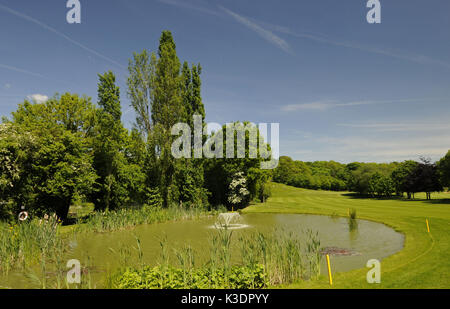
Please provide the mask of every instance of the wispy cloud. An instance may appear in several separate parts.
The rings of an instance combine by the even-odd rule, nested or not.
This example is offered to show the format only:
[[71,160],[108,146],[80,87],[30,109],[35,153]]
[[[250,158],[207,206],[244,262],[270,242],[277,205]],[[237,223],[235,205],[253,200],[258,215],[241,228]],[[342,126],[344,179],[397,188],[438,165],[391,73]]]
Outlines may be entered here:
[[418,122],[396,123],[388,123],[384,122],[376,123],[364,123],[360,124],[350,123],[344,123],[338,124],[338,126],[359,129],[364,129],[375,132],[428,132],[432,131],[439,132],[450,132],[450,123],[446,122],[437,122],[436,120],[432,122]]
[[326,137],[318,138],[317,141],[324,144],[338,152],[344,153],[350,156],[359,156],[364,159],[369,158],[389,158],[389,160],[417,158],[424,156],[438,157],[443,155],[448,151],[450,140],[450,135],[445,134],[431,136],[427,135],[421,136],[413,136],[406,138],[403,136],[381,135],[374,137],[361,136],[355,137]]
[[157,0],[158,2],[174,6],[181,8],[189,9],[201,12],[207,14],[217,16],[231,16],[234,20],[250,29],[251,30],[271,44],[274,45],[289,54],[294,54],[290,46],[286,41],[275,34],[271,31],[264,28],[257,22],[255,22],[251,19],[238,14],[222,6],[218,6],[220,11],[208,8],[203,4],[197,2],[197,4],[189,3],[185,1],[173,0]]
[[274,45],[287,53],[294,54],[289,44],[283,39],[276,35],[272,32],[266,29],[254,22],[249,19],[219,5],[219,8],[240,23],[247,27],[253,31],[258,35],[270,43]]
[[2,64],[0,64],[0,68],[6,69],[17,72],[29,75],[36,77],[42,78],[46,78],[42,74],[33,72],[23,69],[8,65]]
[[[42,74],[31,71],[13,66],[10,65],[0,64],[0,69],[5,69],[16,72],[24,74],[31,76],[40,78],[58,83],[64,83],[64,84],[73,86],[73,82],[69,82],[61,79],[51,78],[47,77]],[[5,88],[9,89],[8,88],[7,86],[11,87],[11,83],[10,85],[9,83],[5,85]]]
[[0,5],[0,9],[29,22],[31,22],[39,26],[44,29],[53,33],[63,38],[73,44],[92,54],[117,66],[122,69],[126,69],[125,66],[110,58],[104,55],[73,39],[63,33],[48,25],[38,20],[10,8],[1,4]]
[[296,37],[310,40],[330,45],[360,50],[371,53],[378,54],[390,57],[421,64],[428,64],[441,66],[450,69],[450,63],[430,57],[425,55],[417,54],[405,51],[395,50],[387,48],[379,48],[367,46],[356,43],[338,39],[332,39],[324,35],[293,31],[285,26],[273,25],[265,23],[266,26],[276,32],[286,34]]
[[208,8],[203,5],[195,4],[191,2],[175,0],[155,0],[161,3],[178,7],[197,11],[203,13],[216,16],[219,16],[220,14],[218,11],[211,9]]
[[368,105],[390,104],[401,103],[405,103],[420,102],[426,99],[400,99],[398,100],[365,100],[342,103],[336,101],[328,100],[322,101],[318,101],[309,103],[293,104],[282,106],[281,110],[286,112],[290,112],[302,110],[321,111],[325,111],[333,108],[346,107]]
[[[325,44],[354,49],[370,53],[377,54],[425,65],[435,65],[450,69],[450,63],[428,56],[407,51],[373,47],[343,40],[330,38],[323,34],[301,31],[294,31],[287,27],[268,23],[257,20],[253,18],[244,17],[223,7],[219,6],[222,11],[231,16],[237,21],[253,30],[259,35],[271,43],[276,45],[283,50],[291,54],[293,53],[289,44],[273,32],[290,35],[296,37],[310,40]],[[201,4],[193,4],[178,0],[156,0],[159,2],[183,8],[194,10],[212,15],[221,16],[221,14],[215,10],[207,8]]]
[[314,102],[298,104],[291,104],[283,106],[282,106],[281,110],[287,112],[291,112],[301,110],[311,110],[324,111],[328,109],[336,106],[336,102],[335,104],[334,101],[316,101]]
[[334,160],[346,163],[357,161],[362,162],[386,162],[410,160],[417,160],[422,156],[431,158],[436,161],[446,154],[450,147],[450,135],[443,132],[431,134],[395,135],[390,132],[375,134],[367,134],[357,131],[358,135],[346,136],[330,136],[314,134],[296,136],[295,139],[285,140],[281,143],[280,148],[285,155],[291,155],[295,159],[307,161],[326,160]]
[[49,100],[48,96],[40,94],[34,94],[32,95],[27,96],[27,99],[34,102],[39,103],[43,103]]

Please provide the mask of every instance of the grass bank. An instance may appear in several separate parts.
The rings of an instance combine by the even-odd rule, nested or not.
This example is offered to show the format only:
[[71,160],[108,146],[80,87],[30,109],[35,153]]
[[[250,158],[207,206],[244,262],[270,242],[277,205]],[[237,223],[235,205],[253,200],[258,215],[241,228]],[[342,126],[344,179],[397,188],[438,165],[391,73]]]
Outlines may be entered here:
[[[392,199],[373,199],[359,198],[349,193],[306,190],[273,183],[272,196],[266,203],[253,205],[243,210],[243,213],[292,213],[313,214],[348,217],[349,209],[355,209],[359,218],[384,223],[405,235],[405,245],[403,250],[396,254],[381,261],[381,284],[368,284],[366,280],[367,269],[361,269],[353,271],[333,274],[333,288],[405,288],[409,289],[424,288],[450,288],[450,194],[442,193],[433,195],[433,200],[425,201],[425,194],[416,194],[416,200]],[[288,288],[330,288],[328,280],[324,275],[318,281],[303,281],[281,287]],[[425,219],[430,221],[431,235],[427,231]]]

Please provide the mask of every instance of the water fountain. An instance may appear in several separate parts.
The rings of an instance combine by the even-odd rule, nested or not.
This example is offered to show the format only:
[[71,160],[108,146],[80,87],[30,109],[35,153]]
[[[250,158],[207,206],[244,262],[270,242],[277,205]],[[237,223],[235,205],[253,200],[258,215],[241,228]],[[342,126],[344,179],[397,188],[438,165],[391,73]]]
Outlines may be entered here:
[[241,215],[238,213],[232,212],[230,213],[223,213],[219,214],[219,215],[216,222],[214,226],[214,228],[219,229],[240,229],[248,227],[248,225],[243,224],[243,219]]

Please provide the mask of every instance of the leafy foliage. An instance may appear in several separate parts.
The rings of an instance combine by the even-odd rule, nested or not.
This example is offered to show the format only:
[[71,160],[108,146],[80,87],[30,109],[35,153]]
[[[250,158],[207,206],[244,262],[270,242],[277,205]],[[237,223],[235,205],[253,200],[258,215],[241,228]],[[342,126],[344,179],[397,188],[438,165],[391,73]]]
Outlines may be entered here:
[[94,202],[96,210],[115,209],[128,205],[142,202],[143,196],[143,188],[145,180],[145,176],[137,162],[133,160],[133,155],[129,153],[127,146],[133,143],[132,137],[129,136],[127,131],[123,126],[121,121],[120,90],[115,84],[115,75],[110,71],[103,75],[99,75],[100,81],[98,87],[99,103],[99,108],[96,113],[97,119],[93,132],[93,145],[94,153],[93,166],[99,176],[94,186],[90,199]]
[[298,187],[319,190],[317,189],[325,190],[342,191],[347,189],[348,172],[345,165],[333,161],[327,162],[310,162],[294,161],[289,157],[280,157],[279,165],[274,172],[273,179],[275,182],[282,183]]
[[442,186],[443,185],[447,187],[450,187],[450,151],[448,152],[447,152],[446,156],[441,159],[438,163],[438,167],[441,179]]
[[333,161],[327,162],[310,162],[294,161],[288,157],[281,157],[279,166],[274,172],[273,177],[273,181],[307,189],[316,189],[339,191],[347,190],[374,197],[391,197],[395,192],[398,196],[402,196],[406,191],[408,199],[413,197],[414,193],[421,192],[426,192],[429,200],[431,197],[431,192],[438,192],[442,190],[442,186],[441,182],[445,183],[447,175],[445,171],[449,169],[446,164],[446,158],[444,158],[437,164],[433,164],[429,160],[422,158],[421,162],[411,161],[387,163],[364,163],[356,162],[348,164],[341,164]]
[[[260,168],[261,164],[265,160],[260,152],[260,149],[266,149],[270,150],[260,136],[259,128],[247,122],[236,122],[233,124],[234,130],[233,146],[234,154],[234,158],[227,157],[227,126],[223,126],[221,131],[212,133],[207,142],[213,151],[217,152],[217,156],[205,161],[205,186],[211,194],[209,200],[212,205],[232,205],[228,199],[231,193],[230,188],[234,176],[239,173],[246,179],[246,187],[249,193],[239,206],[242,206],[249,202],[263,197],[267,198],[270,192],[265,188],[270,180],[272,172],[271,170],[263,170]],[[238,158],[238,146],[244,141],[242,158]],[[256,145],[250,143],[250,137],[252,134],[258,142]],[[244,138],[238,139],[238,132],[245,134]],[[249,154],[256,154],[253,159]],[[263,143],[263,147],[259,147],[259,143]]]
[[[62,97],[56,97],[44,103],[32,104],[26,101],[13,114],[13,120],[6,123],[6,127],[22,136],[15,141],[8,138],[2,142],[2,160],[8,161],[8,153],[16,157],[14,166],[9,167],[9,175],[2,172],[2,178],[10,178],[9,187],[2,202],[15,205],[13,212],[17,212],[21,207],[25,207],[33,215],[41,215],[54,212],[61,218],[65,219],[72,201],[83,196],[90,191],[96,177],[92,164],[88,134],[92,127],[92,105],[88,99],[65,93]],[[14,176],[11,171],[20,172]]]
[[222,269],[213,269],[207,268],[195,269],[190,271],[180,268],[158,266],[154,267],[145,267],[142,269],[129,269],[124,272],[113,280],[112,288],[121,289],[209,289],[213,288],[238,289],[253,289],[264,288],[267,284],[264,271],[264,267],[260,264],[255,267],[241,266],[232,266],[227,275]]

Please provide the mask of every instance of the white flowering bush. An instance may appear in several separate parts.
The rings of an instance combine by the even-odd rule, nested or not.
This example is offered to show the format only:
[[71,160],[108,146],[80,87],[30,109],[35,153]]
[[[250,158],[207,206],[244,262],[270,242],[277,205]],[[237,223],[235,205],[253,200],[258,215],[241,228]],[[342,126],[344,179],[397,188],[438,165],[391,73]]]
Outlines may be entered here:
[[249,190],[247,188],[247,180],[242,171],[233,175],[233,178],[229,186],[229,190],[228,201],[231,204],[235,207],[240,205],[244,202],[246,201],[250,194]]

